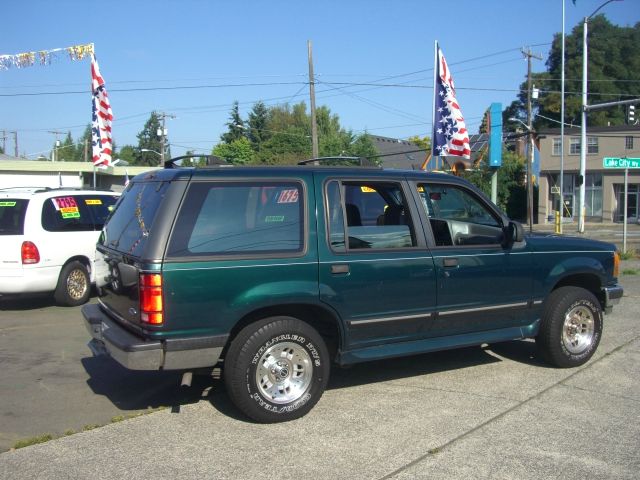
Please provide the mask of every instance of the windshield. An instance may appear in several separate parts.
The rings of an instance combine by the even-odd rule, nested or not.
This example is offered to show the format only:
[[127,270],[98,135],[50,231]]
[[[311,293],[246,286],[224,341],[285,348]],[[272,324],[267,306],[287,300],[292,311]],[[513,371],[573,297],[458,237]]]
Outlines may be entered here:
[[124,192],[113,213],[107,222],[100,238],[99,243],[113,249],[136,256],[140,256],[148,238],[153,229],[153,223],[159,206],[169,186],[169,182],[142,182],[130,184],[129,188]]

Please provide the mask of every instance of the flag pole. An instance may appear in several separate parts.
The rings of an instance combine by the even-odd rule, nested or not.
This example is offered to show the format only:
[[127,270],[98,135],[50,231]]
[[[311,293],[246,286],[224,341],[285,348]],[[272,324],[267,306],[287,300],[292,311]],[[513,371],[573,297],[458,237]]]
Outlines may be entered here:
[[436,99],[436,93],[437,91],[436,82],[438,54],[438,43],[436,39],[434,42],[434,61],[433,84],[432,123],[432,132],[431,141],[432,157],[435,157],[435,168],[437,171],[439,159],[440,161],[439,155],[435,154],[434,146],[435,134],[435,121]]

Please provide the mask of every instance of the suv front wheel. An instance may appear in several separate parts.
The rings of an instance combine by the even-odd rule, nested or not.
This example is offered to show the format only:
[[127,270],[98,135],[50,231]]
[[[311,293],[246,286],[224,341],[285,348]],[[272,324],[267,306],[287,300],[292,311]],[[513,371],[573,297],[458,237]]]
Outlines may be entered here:
[[322,338],[315,329],[304,322],[292,317],[279,316],[268,318],[244,328],[232,342],[225,359],[224,376],[228,393],[236,406],[249,417],[261,423],[269,423],[286,421],[298,418],[306,414],[319,400],[327,385],[330,367],[328,351]]
[[536,343],[541,356],[549,363],[557,367],[565,368],[576,367],[586,363],[594,354],[600,341],[602,330],[602,309],[597,299],[590,291],[577,287],[568,286],[559,288],[551,293],[545,304],[542,315],[540,331],[536,339]]
[[58,304],[68,306],[77,306],[85,303],[89,300],[91,286],[88,271],[84,264],[78,261],[72,261],[65,265],[61,271],[56,289],[54,293],[54,299]]

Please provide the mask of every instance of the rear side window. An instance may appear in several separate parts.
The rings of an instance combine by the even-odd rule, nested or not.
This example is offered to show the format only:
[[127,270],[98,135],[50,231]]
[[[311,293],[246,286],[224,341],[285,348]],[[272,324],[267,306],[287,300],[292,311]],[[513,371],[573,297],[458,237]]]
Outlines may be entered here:
[[140,256],[150,234],[153,230],[153,226],[157,211],[171,182],[141,182],[139,183],[131,183],[124,193],[104,228],[103,233],[100,237],[99,243],[104,245],[135,256]]
[[174,257],[224,255],[255,253],[290,253],[301,252],[304,247],[303,237],[304,217],[303,192],[301,184],[294,182],[194,182],[190,186],[180,211],[169,246],[168,255]]
[[25,199],[2,199],[0,202],[0,235],[22,235],[24,232],[24,221],[26,209],[29,201]]
[[111,195],[68,195],[52,197],[44,202],[42,212],[42,227],[48,232],[65,232],[101,230],[105,220],[109,213],[109,209],[116,201],[118,197]]

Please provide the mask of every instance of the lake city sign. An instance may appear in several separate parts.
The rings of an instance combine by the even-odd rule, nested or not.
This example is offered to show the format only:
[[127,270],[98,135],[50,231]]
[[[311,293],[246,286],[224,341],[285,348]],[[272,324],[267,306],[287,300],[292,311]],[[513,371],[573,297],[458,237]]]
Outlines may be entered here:
[[611,168],[624,169],[628,168],[635,169],[640,169],[640,158],[630,158],[608,157],[603,157],[603,168]]

